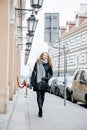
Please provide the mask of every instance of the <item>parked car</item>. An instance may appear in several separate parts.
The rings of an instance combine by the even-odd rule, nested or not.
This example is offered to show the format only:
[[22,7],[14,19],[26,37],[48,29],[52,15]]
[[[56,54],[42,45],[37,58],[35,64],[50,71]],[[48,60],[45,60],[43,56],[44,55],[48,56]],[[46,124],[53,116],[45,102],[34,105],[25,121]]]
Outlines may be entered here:
[[59,83],[56,91],[56,95],[61,96],[59,97],[64,97],[64,83],[62,82],[63,83]]
[[48,84],[49,86],[48,91],[50,94],[50,90],[52,82],[55,77],[53,77],[49,80]]
[[80,69],[76,71],[73,78],[72,88],[71,101],[75,103],[79,101],[84,103],[87,104],[87,69]]
[[67,76],[67,82],[66,93],[67,99],[71,101],[72,88],[72,86],[73,76]]
[[[70,100],[71,98],[71,94],[72,80],[72,76],[66,76],[66,99]],[[59,91],[60,89],[59,95],[63,97],[64,99],[65,88],[64,81],[64,77],[60,77],[58,78],[62,78],[62,82],[63,84],[61,88],[60,86],[60,88]]]
[[56,81],[55,78],[51,80],[49,92],[53,94],[55,94],[56,85]]
[[[51,93],[64,98],[65,87],[64,82],[64,77],[56,77],[54,78],[53,78],[50,85],[50,90],[49,88],[50,93]],[[72,91],[71,86],[72,88],[72,77],[71,76],[67,76],[67,80],[66,93],[66,99],[71,100],[71,95]]]
[[63,97],[64,93],[63,95],[64,91],[64,86],[62,78],[63,79],[62,77],[55,77],[52,81],[50,88],[50,93],[57,95],[61,97]]

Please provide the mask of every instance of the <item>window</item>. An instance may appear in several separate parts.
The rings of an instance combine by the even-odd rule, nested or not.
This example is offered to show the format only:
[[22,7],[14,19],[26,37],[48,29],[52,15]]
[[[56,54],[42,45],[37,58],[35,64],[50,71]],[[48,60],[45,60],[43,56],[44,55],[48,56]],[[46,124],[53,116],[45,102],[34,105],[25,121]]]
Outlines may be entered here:
[[82,43],[85,43],[86,39],[85,34],[83,34],[82,37]]
[[86,63],[87,61],[87,51],[86,53]]
[[78,47],[80,43],[80,37],[78,35],[76,38],[76,46]]
[[80,71],[78,71],[75,76],[74,79],[75,80],[77,80],[79,76]]
[[85,71],[82,71],[80,76],[80,80],[82,80],[86,81],[86,75]]

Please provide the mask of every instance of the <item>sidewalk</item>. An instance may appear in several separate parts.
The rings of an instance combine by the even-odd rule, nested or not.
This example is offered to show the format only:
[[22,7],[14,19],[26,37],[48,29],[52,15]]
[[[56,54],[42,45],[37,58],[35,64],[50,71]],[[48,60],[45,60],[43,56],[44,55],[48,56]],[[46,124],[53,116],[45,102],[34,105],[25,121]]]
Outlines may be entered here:
[[44,105],[43,110],[43,117],[41,118],[38,117],[38,108],[36,98],[36,93],[31,90],[29,90],[29,97],[25,98],[24,97],[24,91],[26,91],[22,89],[19,91],[17,91],[16,96],[15,94],[14,100],[10,102],[9,109],[10,113],[9,111],[8,114],[4,115],[0,115],[0,130],[87,130],[87,109],[84,108],[76,104],[74,104],[68,101],[66,101],[66,106],[64,106],[64,99],[58,97],[54,95],[47,93],[46,93]]

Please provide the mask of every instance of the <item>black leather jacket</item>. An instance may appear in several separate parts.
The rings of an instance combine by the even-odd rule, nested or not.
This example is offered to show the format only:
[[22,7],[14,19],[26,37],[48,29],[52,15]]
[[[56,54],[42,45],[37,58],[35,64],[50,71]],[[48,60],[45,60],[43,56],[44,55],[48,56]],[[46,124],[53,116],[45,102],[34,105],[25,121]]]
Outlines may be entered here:
[[[44,79],[41,79],[48,83],[48,81],[52,78],[53,74],[53,71],[51,66],[47,63],[43,63],[44,68],[46,73],[46,77],[42,78]],[[32,73],[31,79],[31,83],[34,88],[34,83],[36,86],[37,82],[36,80],[37,78],[37,64],[36,62]]]

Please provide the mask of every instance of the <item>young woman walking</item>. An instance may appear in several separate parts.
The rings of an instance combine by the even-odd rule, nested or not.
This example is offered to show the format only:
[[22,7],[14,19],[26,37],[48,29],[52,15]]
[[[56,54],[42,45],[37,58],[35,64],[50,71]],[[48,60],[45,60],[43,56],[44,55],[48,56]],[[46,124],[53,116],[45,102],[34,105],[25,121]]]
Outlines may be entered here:
[[45,52],[41,54],[40,57],[35,64],[32,74],[31,79],[31,83],[33,87],[33,90],[36,91],[37,95],[37,101],[39,110],[38,115],[40,117],[42,117],[43,113],[42,109],[44,101],[45,93],[46,91],[47,93],[48,88],[48,84],[49,78],[50,80],[53,75],[52,66],[52,64],[51,59],[48,53],[46,52]]

